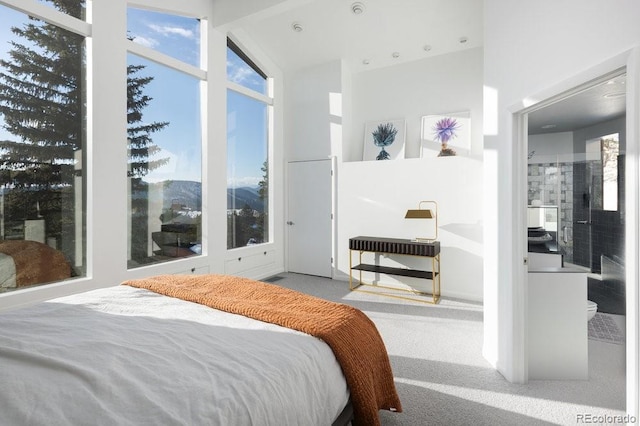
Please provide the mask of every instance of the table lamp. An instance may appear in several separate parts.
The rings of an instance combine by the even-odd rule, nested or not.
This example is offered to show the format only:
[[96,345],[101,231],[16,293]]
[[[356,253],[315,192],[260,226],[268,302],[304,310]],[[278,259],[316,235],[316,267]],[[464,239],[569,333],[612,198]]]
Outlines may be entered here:
[[[416,237],[414,241],[425,242],[434,242],[437,238],[438,225],[437,222],[437,203],[434,201],[420,201],[419,204],[418,209],[411,209],[407,210],[405,217],[407,219],[435,219],[435,232],[433,237]],[[432,208],[423,208],[424,203],[428,207]]]

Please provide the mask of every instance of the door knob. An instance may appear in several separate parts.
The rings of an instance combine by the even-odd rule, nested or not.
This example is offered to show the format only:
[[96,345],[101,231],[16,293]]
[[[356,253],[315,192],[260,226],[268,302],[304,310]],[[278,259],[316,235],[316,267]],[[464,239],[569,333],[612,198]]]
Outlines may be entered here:
[[287,221],[286,224],[292,226],[290,225],[294,225],[294,222],[290,221]]

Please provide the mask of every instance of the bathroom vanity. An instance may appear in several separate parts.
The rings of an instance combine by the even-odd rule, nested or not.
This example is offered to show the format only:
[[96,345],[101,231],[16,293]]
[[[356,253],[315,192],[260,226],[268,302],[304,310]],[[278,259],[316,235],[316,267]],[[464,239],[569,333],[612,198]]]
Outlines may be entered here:
[[583,270],[569,267],[547,267],[530,265],[528,276],[527,319],[528,373],[529,379],[588,379],[587,277]]

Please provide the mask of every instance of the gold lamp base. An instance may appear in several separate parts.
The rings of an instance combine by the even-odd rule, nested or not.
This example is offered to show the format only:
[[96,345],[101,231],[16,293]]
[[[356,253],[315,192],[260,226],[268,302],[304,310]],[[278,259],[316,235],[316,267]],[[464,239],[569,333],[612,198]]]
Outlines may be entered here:
[[[405,217],[407,219],[435,219],[435,235],[432,237],[416,237],[414,240],[418,242],[433,242],[437,240],[438,225],[437,222],[437,203],[434,201],[420,201],[418,209],[411,209],[407,210]],[[430,204],[432,208],[422,208],[422,204]]]
[[416,237],[418,238],[413,238],[412,241],[418,242],[431,243],[437,240],[434,238],[424,238]]

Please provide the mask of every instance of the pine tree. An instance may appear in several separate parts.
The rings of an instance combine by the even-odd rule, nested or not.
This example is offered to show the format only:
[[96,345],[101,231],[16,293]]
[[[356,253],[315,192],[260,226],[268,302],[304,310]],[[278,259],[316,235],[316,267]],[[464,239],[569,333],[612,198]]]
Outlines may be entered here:
[[150,171],[167,163],[168,158],[150,160],[150,158],[160,152],[161,148],[153,143],[151,134],[161,130],[169,124],[168,122],[155,122],[148,124],[142,123],[144,108],[148,105],[152,98],[144,94],[144,88],[152,81],[153,77],[144,77],[136,75],[146,67],[142,65],[128,65],[127,70],[127,108],[129,163],[131,182],[131,259],[138,262],[143,262],[148,256],[148,184],[141,179]]
[[259,185],[258,194],[263,203],[262,211],[259,212],[259,216],[257,224],[257,230],[259,234],[259,241],[264,242],[268,241],[268,235],[269,231],[268,226],[268,213],[269,199],[268,194],[269,190],[269,186],[268,160],[265,160],[261,169],[263,173],[263,179],[257,184]]
[[144,89],[154,78],[149,76],[145,77],[138,76],[137,73],[146,67],[143,65],[129,65],[127,68],[127,104],[128,140],[130,172],[130,176],[137,178],[142,178],[150,171],[155,169],[169,162],[168,158],[150,160],[150,158],[160,152],[161,148],[154,144],[150,134],[161,130],[169,124],[168,122],[155,122],[147,124],[142,123],[143,117],[143,110],[150,102],[152,98],[144,94]]
[[[4,129],[16,139],[0,141],[0,183],[3,187],[6,222],[42,217],[46,220],[46,236],[57,238],[63,251],[73,261],[75,254],[75,239],[82,239],[81,235],[75,235],[75,216],[68,213],[76,210],[75,190],[77,156],[84,156],[85,132],[85,116],[84,37],[63,29],[55,25],[30,17],[22,27],[11,27],[14,38],[10,43],[9,59],[0,60],[0,116],[4,121]],[[141,124],[143,110],[152,99],[144,94],[144,88],[154,78],[139,76],[145,66],[128,66],[128,109],[127,113],[130,173],[136,186],[148,172],[165,163],[169,159],[149,160],[150,156],[157,154],[160,148],[152,142],[150,134],[163,129],[168,123]],[[57,10],[76,17],[83,16],[84,0],[48,0]],[[147,208],[141,200],[135,208],[146,217]]]
[[[84,140],[83,94],[84,88],[83,68],[84,56],[84,37],[30,17],[22,28],[13,27],[14,40],[10,42],[9,59],[0,61],[0,113],[4,120],[4,130],[15,136],[15,140],[0,141],[0,184],[5,187],[5,218],[17,220],[43,217],[47,226],[46,233],[58,239],[70,258],[74,257],[75,234],[74,215],[61,213],[74,211],[75,152],[81,152]],[[83,5],[79,0],[56,0],[55,5],[61,11],[74,16],[81,16]]]
[[245,203],[243,207],[240,211],[238,217],[239,222],[236,227],[237,236],[236,243],[240,246],[244,246],[248,244],[249,240],[253,239],[256,243],[258,241],[257,236],[259,238],[256,232],[256,220],[253,208],[249,204]]

